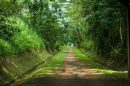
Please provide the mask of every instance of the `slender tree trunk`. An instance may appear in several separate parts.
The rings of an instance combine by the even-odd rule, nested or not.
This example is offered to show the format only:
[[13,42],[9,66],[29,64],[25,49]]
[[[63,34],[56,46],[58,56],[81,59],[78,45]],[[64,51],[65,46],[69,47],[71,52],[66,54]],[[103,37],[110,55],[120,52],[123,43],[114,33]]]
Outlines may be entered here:
[[119,26],[120,30],[120,38],[123,45],[123,41],[122,30],[122,23],[120,19],[120,28]]
[[[130,32],[130,25],[129,27],[130,23],[130,15],[129,17],[130,13],[128,8],[128,27],[127,38],[128,50],[128,76],[130,81],[130,44],[129,46],[130,42],[129,41],[130,35],[129,30]],[[129,7],[130,9],[130,6]]]
[[130,81],[130,44],[129,46],[130,42],[129,41],[130,35],[129,30],[130,32],[130,25],[129,27],[130,23],[130,15],[129,17],[130,13],[130,12],[129,8],[130,10],[129,0],[124,0],[126,1],[122,0],[119,0],[121,4],[122,4],[126,7],[128,12],[127,15],[127,23],[128,27],[127,32],[127,42],[128,56],[128,76]]

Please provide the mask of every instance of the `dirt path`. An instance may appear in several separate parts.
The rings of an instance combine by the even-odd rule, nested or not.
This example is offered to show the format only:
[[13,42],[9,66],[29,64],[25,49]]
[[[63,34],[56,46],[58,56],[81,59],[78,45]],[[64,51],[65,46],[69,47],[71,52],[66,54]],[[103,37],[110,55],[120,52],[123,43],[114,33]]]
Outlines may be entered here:
[[103,73],[101,73],[95,70],[96,69],[91,69],[89,64],[84,63],[78,60],[73,54],[73,50],[71,48],[68,50],[68,54],[66,58],[65,57],[64,68],[62,71],[58,71],[57,73],[60,77],[65,78],[74,78],[75,77],[88,79],[88,78],[92,79],[96,79],[101,78],[103,77]]
[[120,80],[108,79],[104,79],[103,77],[103,73],[100,73],[98,72],[94,69],[90,68],[90,65],[82,62],[77,59],[73,54],[72,49],[69,49],[67,53],[68,53],[67,57],[65,59],[64,65],[64,69],[62,70],[57,71],[55,75],[53,76],[40,76],[27,82],[20,85],[18,86],[130,86],[130,82],[129,84],[128,80]]

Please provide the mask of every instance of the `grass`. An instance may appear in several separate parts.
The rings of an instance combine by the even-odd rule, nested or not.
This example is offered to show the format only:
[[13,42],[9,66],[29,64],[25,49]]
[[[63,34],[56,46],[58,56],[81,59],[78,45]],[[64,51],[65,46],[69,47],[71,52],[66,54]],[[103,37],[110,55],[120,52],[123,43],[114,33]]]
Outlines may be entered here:
[[46,76],[46,75],[50,76],[54,76],[55,72],[58,70],[62,69],[64,66],[64,59],[67,54],[66,52],[68,48],[67,47],[63,47],[61,52],[57,53],[51,60],[48,60],[50,61],[45,64],[43,64],[36,68],[32,73],[27,75],[21,79],[19,80],[15,83],[12,85],[17,86],[19,84],[29,81],[31,79],[41,76]]
[[65,48],[60,52],[54,56],[51,60],[52,61],[50,61],[46,64],[45,65],[41,65],[35,73],[35,74],[39,75],[40,74],[46,74],[44,75],[48,74],[46,75],[53,74],[51,75],[56,74],[54,73],[58,70],[61,70],[64,66],[64,60],[67,54],[66,51],[67,51],[67,47]]
[[8,64],[4,67],[3,66],[4,74],[1,75],[4,75],[0,77],[0,86],[1,86],[6,83],[12,80],[17,79],[15,78],[25,73],[32,68],[40,63],[46,59],[50,56],[51,56],[50,54],[43,50],[44,51],[42,51],[38,53],[37,52],[31,53],[27,53],[19,55],[13,55],[7,58],[7,60]]
[[89,64],[91,68],[95,69],[100,72],[104,73],[107,78],[110,79],[128,79],[127,71],[117,71],[110,69],[107,68],[100,64],[96,62],[95,61],[95,56],[94,55],[89,53],[83,54],[79,49],[73,48],[74,54],[76,58],[77,56],[77,58],[85,63]]
[[46,59],[51,55],[46,52],[43,51],[38,54],[31,53],[33,54],[29,53],[31,54],[28,53],[23,55],[15,56],[13,56],[9,58],[8,59],[9,64],[4,68],[5,72],[11,76],[13,78],[14,78],[24,73],[33,67],[37,65]]

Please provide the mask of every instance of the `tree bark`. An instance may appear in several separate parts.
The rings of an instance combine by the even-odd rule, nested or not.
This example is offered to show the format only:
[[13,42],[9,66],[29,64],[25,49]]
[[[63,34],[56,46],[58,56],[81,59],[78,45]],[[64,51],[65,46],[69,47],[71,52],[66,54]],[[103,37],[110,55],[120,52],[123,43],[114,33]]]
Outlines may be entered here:
[[124,0],[126,1],[122,0],[119,0],[120,3],[124,5],[127,9],[128,13],[127,14],[127,23],[128,27],[127,32],[127,45],[128,53],[127,51],[128,55],[128,77],[130,81],[130,44],[129,46],[130,42],[129,41],[130,35],[129,30],[130,32],[130,25],[129,27],[130,23],[130,15],[129,17],[130,13],[130,12],[129,8],[130,10],[129,0]]
[[130,15],[129,17],[130,13],[129,10],[130,6],[129,5],[128,12],[128,27],[127,38],[128,50],[128,76],[130,81],[130,44],[129,40],[130,36],[130,31],[129,33],[130,29],[130,25],[129,27],[130,23]]

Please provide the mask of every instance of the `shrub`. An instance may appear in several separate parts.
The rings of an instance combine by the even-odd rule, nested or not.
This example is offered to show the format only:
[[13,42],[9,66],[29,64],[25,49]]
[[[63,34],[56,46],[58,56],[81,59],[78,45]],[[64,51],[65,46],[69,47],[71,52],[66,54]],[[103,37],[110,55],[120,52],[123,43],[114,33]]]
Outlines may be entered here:
[[30,27],[24,23],[26,22],[23,22],[20,18],[14,17],[8,17],[6,22],[5,25],[7,25],[7,26],[12,28],[11,32],[12,31],[15,29],[17,29],[17,31],[15,30],[16,31],[12,34],[13,36],[8,40],[6,40],[0,39],[0,52],[1,50],[0,54],[2,55],[3,53],[4,55],[7,54],[5,55],[10,54],[14,54],[23,53],[23,52],[35,50],[40,48],[44,48],[44,45],[42,40],[35,31],[34,32],[32,28],[28,28]]

